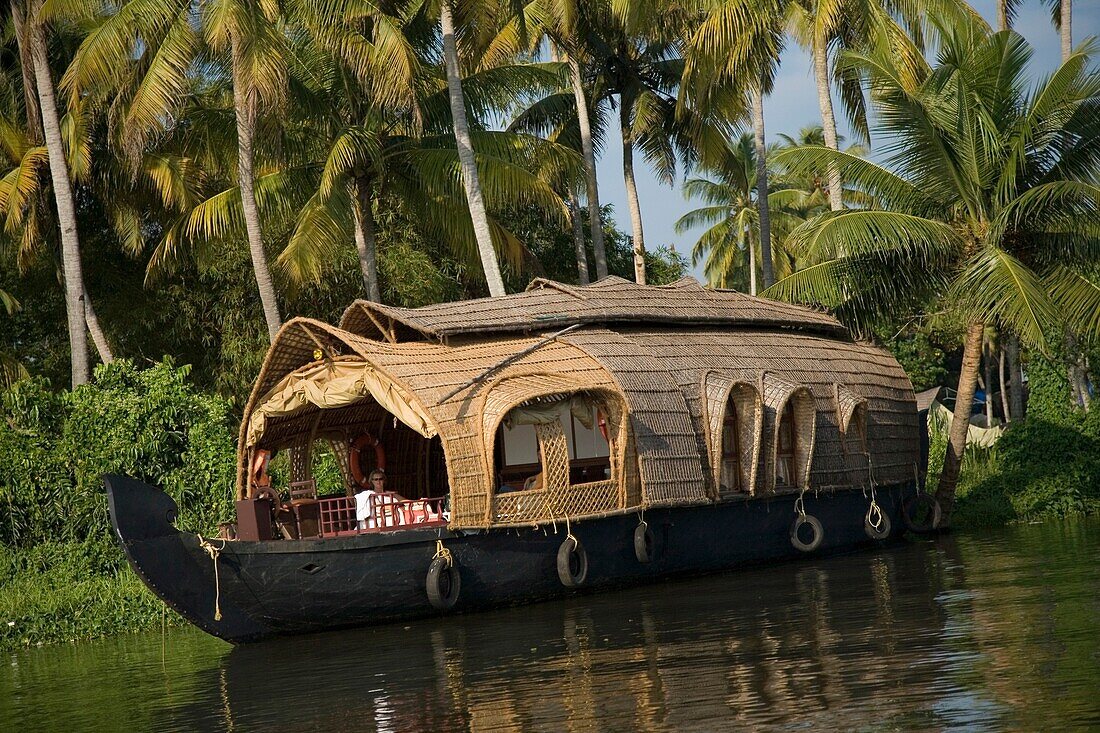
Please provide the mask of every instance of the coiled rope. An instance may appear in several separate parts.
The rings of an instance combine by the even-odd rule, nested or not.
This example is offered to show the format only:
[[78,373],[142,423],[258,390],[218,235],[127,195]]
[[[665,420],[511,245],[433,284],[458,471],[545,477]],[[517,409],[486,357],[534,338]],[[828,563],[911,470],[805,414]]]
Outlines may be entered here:
[[436,551],[433,557],[433,561],[438,558],[442,558],[446,563],[448,568],[453,567],[454,563],[453,555],[449,549],[444,547],[442,540],[437,540],[436,547]]
[[221,551],[225,549],[226,541],[223,539],[221,547],[216,547],[209,541],[198,535],[199,545],[212,559],[214,568],[216,597],[215,598],[215,604],[214,621],[221,621],[222,615],[220,609],[220,581],[217,561]]

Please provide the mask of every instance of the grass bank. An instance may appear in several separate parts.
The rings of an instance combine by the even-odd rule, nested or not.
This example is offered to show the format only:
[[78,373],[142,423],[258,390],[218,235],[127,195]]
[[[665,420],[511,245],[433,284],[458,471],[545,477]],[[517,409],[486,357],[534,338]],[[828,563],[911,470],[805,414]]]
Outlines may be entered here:
[[19,549],[0,546],[0,650],[33,645],[68,642],[159,628],[163,622],[173,625],[184,623],[179,616],[165,607],[143,584],[127,565],[120,550],[100,541],[43,543],[31,548]]

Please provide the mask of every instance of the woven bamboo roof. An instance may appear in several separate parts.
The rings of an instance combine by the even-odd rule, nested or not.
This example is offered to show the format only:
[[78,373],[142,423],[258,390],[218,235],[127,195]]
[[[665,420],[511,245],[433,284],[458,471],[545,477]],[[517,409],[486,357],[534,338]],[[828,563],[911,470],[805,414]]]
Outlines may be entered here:
[[506,296],[432,305],[414,309],[398,308],[359,299],[345,311],[339,328],[359,335],[392,342],[423,339],[441,339],[462,334],[529,333],[577,323],[607,324],[720,326],[793,330],[846,338],[849,334],[835,318],[819,311],[726,290],[706,289],[690,276],[664,286],[639,285],[612,275],[588,286],[572,286],[545,279],[534,279],[525,292]]

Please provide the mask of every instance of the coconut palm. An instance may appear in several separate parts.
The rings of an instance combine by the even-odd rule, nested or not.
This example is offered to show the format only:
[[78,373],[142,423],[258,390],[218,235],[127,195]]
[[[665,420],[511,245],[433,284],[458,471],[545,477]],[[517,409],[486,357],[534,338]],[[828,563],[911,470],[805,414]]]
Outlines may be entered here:
[[[756,190],[757,172],[754,140],[751,133],[745,133],[727,147],[727,153],[721,165],[713,167],[713,178],[698,177],[685,180],[683,187],[684,198],[700,199],[708,205],[685,213],[675,224],[677,233],[683,233],[701,225],[709,226],[695,244],[692,252],[693,266],[704,260],[704,273],[711,287],[747,287],[752,296],[757,294],[756,264],[759,250],[759,224]],[[821,190],[800,190],[783,184],[769,192],[769,209],[776,227],[777,241],[806,218],[808,213],[822,206],[827,201]],[[784,277],[793,271],[794,262],[791,258],[780,255],[777,264],[780,277]]]
[[85,133],[88,127],[78,99],[69,111],[70,146],[62,137],[62,125],[49,57],[49,29],[56,19],[39,0],[13,0],[11,6],[13,35],[17,44],[21,70],[26,126],[22,128],[10,117],[5,130],[9,143],[6,147],[12,167],[2,184],[8,191],[0,194],[0,205],[7,213],[7,232],[19,231],[24,253],[38,248],[36,239],[41,232],[40,217],[45,216],[43,181],[38,174],[48,167],[57,219],[70,346],[71,380],[74,387],[87,382],[90,376],[86,329],[90,329],[99,354],[106,363],[113,357],[85,286],[77,222],[73,177],[87,171],[90,160]]
[[1063,319],[1082,334],[1100,334],[1100,287],[1088,274],[1100,253],[1100,189],[1095,182],[1100,171],[1100,75],[1089,69],[1098,46],[1084,45],[1032,92],[1027,65],[1032,52],[1022,37],[1010,31],[991,33],[982,20],[950,21],[931,15],[943,38],[936,65],[905,69],[889,47],[847,56],[846,62],[858,66],[871,82],[888,156],[884,166],[826,148],[797,148],[779,154],[782,164],[806,171],[833,161],[845,176],[874,199],[865,209],[822,214],[794,230],[788,243],[809,265],[770,289],[768,296],[827,304],[856,328],[936,298],[967,323],[958,393],[947,453],[936,495],[947,517],[952,510],[986,323],[1002,323],[1033,345],[1043,344],[1044,333]]
[[95,24],[85,39],[61,84],[74,99],[90,92],[114,96],[117,142],[134,162],[148,143],[162,133],[189,100],[187,92],[196,74],[210,76],[226,75],[232,83],[237,155],[237,181],[242,220],[269,336],[272,340],[282,323],[264,244],[258,208],[254,162],[255,133],[261,107],[277,107],[285,97],[286,78],[285,47],[288,35],[277,30],[277,4],[252,0],[208,0],[197,4],[191,0],[129,0],[120,4],[105,3],[99,9]]
[[[390,29],[406,39],[391,44],[402,51],[402,73],[380,89],[370,70],[381,63],[371,58],[379,49],[368,42],[364,27],[377,32],[376,24],[362,25],[349,10],[309,22],[315,26],[313,64],[302,76],[324,81],[301,102],[319,112],[309,125],[323,143],[316,167],[322,173],[313,185],[314,194],[305,202],[280,261],[295,281],[318,279],[333,251],[348,241],[353,230],[369,298],[380,299],[376,267],[374,209],[383,195],[413,211],[424,234],[447,242],[459,256],[476,269],[481,258],[464,191],[453,184],[464,179],[452,128],[450,93],[445,77],[427,59],[431,51],[413,30],[399,24]],[[500,66],[482,62],[481,69],[461,79],[471,142],[477,142],[476,164],[488,213],[509,206],[537,205],[552,218],[564,219],[564,205],[546,181],[564,176],[571,183],[576,177],[577,161],[568,151],[528,136],[488,131],[487,118],[512,104],[518,89],[535,93],[561,84],[557,70],[536,64],[514,64],[506,57]],[[527,250],[490,215],[488,221],[495,249],[499,248],[511,264],[519,268]],[[328,6],[350,5],[342,0],[328,0]],[[311,57],[303,51],[297,58]]]
[[473,37],[480,29],[473,19],[478,10],[487,10],[478,1],[455,6],[454,0],[440,0],[435,10],[438,16],[442,38],[443,61],[446,75],[453,129],[461,165],[461,172],[482,267],[491,297],[506,295],[496,251],[493,244],[491,230],[476,162],[467,115],[462,83],[462,73],[456,34],[456,9],[463,12],[458,17],[459,26]]
[[757,171],[757,194],[763,285],[768,288],[775,282],[769,202],[769,187],[765,135],[764,98],[770,93],[784,40],[783,25],[785,0],[720,0],[708,5],[685,44],[685,63],[681,83],[681,99],[699,108],[708,109],[716,95],[732,92],[749,98]]
[[[601,145],[602,119],[591,90],[585,91],[585,72],[592,64],[592,51],[587,42],[593,38],[594,29],[612,21],[611,9],[607,1],[579,2],[575,0],[533,0],[503,25],[486,50],[484,60],[494,64],[520,55],[535,56],[545,40],[549,43],[551,59],[556,62],[564,58],[568,87],[542,99],[513,122],[511,128],[534,132],[559,142],[576,138],[576,148],[582,153],[585,169],[584,187],[588,205],[590,231],[597,279],[608,276],[608,267],[597,178],[596,159]],[[577,253],[579,280],[586,284],[589,280],[577,194],[569,190],[568,195]],[[571,98],[571,104],[564,104],[566,98]]]

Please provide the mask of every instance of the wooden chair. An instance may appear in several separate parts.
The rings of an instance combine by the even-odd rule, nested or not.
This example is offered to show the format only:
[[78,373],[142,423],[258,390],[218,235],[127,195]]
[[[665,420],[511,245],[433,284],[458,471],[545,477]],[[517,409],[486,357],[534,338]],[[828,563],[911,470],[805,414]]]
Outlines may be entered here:
[[320,511],[315,479],[289,483],[290,498],[289,505],[294,513],[297,526],[299,538],[320,536]]

